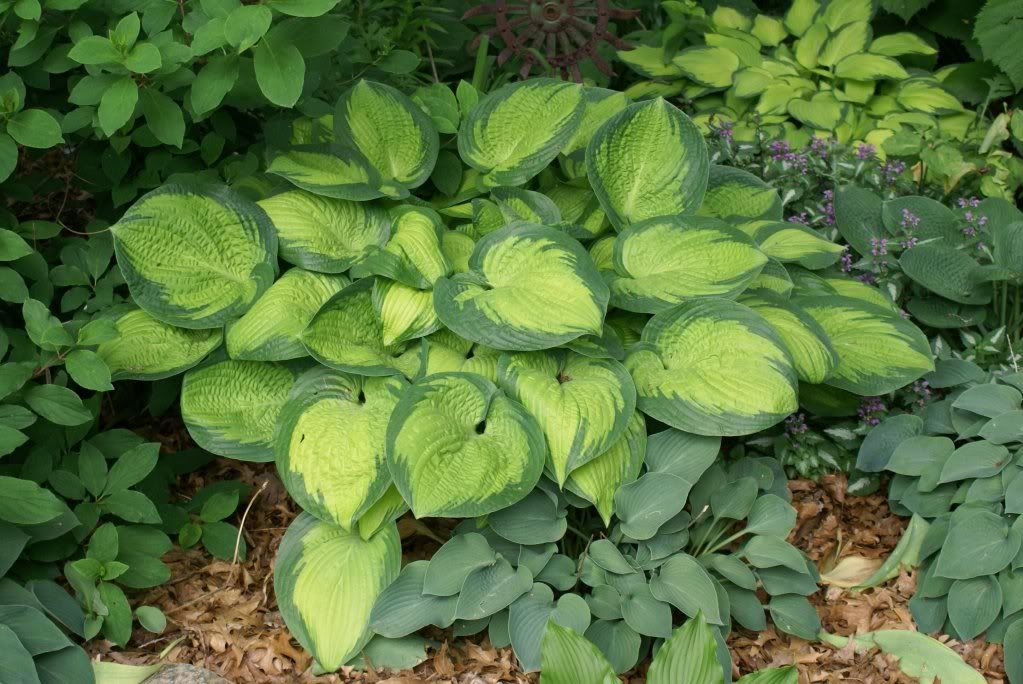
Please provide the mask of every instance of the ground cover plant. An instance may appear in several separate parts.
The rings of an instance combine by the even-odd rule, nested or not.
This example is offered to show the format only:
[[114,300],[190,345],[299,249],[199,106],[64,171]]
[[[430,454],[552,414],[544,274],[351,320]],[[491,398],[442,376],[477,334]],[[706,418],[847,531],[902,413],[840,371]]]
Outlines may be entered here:
[[[591,603],[576,593],[575,562],[591,568],[582,585],[621,595],[621,619],[607,605],[601,631],[618,630],[633,644],[669,637],[674,611],[695,616],[690,576],[717,588],[702,598],[714,623],[728,630],[729,584],[736,579],[736,610],[764,611],[752,594],[750,565],[779,583],[771,608],[776,624],[812,639],[818,630],[814,610],[800,594],[815,586],[812,567],[782,539],[791,509],[781,495],[782,471],[755,459],[714,467],[718,436],[748,434],[783,421],[807,394],[825,402],[835,388],[868,396],[893,391],[932,369],[927,341],[878,291],[837,271],[841,249],[809,228],[782,221],[779,194],[749,173],[711,165],[703,138],[687,116],[660,98],[631,105],[618,93],[536,78],[481,96],[466,82],[454,94],[458,136],[442,138],[420,105],[388,86],[363,80],[341,96],[333,117],[297,126],[293,145],[275,152],[255,199],[223,186],[168,184],[137,201],[111,230],[119,264],[138,308],[117,314],[118,340],[98,350],[114,372],[146,380],[184,371],[181,412],[197,444],[222,456],[275,463],[288,491],[305,510],[285,536],[274,573],[278,602],[292,632],[328,672],[368,650],[371,662],[424,624],[461,620],[460,631],[501,630],[492,617],[507,608],[508,636],[523,666],[539,667],[540,633],[516,644],[513,615],[589,628]],[[395,518],[410,508],[415,517],[468,517],[452,543],[476,553],[442,552],[460,571],[442,573],[443,592],[418,595],[427,607],[374,613],[374,605],[426,580],[428,569],[413,563],[401,571]],[[592,528],[588,547],[564,536],[574,514]],[[696,449],[705,454],[699,473],[678,460]],[[679,490],[690,487],[703,502],[686,511]],[[639,658],[631,651],[611,656],[618,667]],[[410,613],[420,622],[384,626]],[[737,493],[732,501],[712,494],[720,487]],[[755,514],[745,531],[733,526]]]

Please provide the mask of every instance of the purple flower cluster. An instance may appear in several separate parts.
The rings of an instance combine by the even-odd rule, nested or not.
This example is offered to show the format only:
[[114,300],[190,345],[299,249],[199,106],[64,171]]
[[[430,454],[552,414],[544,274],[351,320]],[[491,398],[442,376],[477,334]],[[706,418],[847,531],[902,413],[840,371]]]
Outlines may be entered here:
[[871,286],[876,285],[877,281],[876,277],[871,273],[863,273],[854,277],[856,279],[863,283]]
[[[962,229],[963,234],[968,237],[973,237],[977,235],[983,227],[987,224],[988,220],[986,216],[968,209],[964,213],[964,217],[966,224]],[[977,204],[971,204],[967,200],[968,206],[975,207],[980,203],[974,198],[969,198]],[[964,202],[961,198],[959,202]]]
[[894,160],[885,163],[882,167],[881,171],[884,182],[888,185],[893,185],[901,175],[905,172],[906,168],[905,163],[899,160]]
[[900,242],[900,246],[903,250],[907,250],[917,245],[918,243],[918,238],[911,236]]
[[977,208],[980,202],[977,197],[973,197],[965,198],[962,197],[957,199],[957,204],[959,208],[965,209],[969,207],[973,208]]
[[887,407],[881,397],[864,397],[857,412],[861,421],[870,426],[877,426],[881,421],[881,419],[887,411]]
[[888,238],[883,238],[881,239],[873,238],[871,240],[871,253],[873,257],[886,256],[888,253],[887,249],[888,247]]
[[811,153],[817,154],[822,159],[826,159],[830,151],[832,140],[831,138],[825,138],[815,137],[811,139],[810,149]]
[[823,196],[824,200],[823,205],[825,220],[826,225],[831,226],[835,224],[834,194],[833,190],[827,189],[823,191]]
[[778,161],[791,164],[805,172],[809,167],[809,160],[806,154],[792,151],[788,142],[784,140],[776,140],[770,143],[771,157],[774,161]]
[[787,220],[790,222],[797,223],[804,225],[809,225],[809,218],[807,212],[803,211],[798,214],[790,216]]
[[852,254],[850,249],[847,245],[841,257],[840,266],[842,272],[847,273],[851,272],[852,268],[853,260]]
[[874,158],[876,150],[875,146],[868,144],[861,144],[857,146],[856,153],[857,160],[866,161]]
[[903,208],[901,213],[902,217],[900,224],[903,229],[910,233],[911,233],[913,229],[919,226],[921,219],[910,211],[908,208]]
[[785,421],[785,432],[788,437],[792,438],[807,432],[810,429],[806,422],[805,414],[799,413],[788,416]]
[[916,396],[917,397],[915,401],[918,405],[923,406],[931,400],[932,394],[928,381],[924,380],[918,380],[912,384],[911,389]]
[[722,139],[731,142],[734,136],[733,121],[724,119],[721,122],[720,127],[716,129],[717,135]]

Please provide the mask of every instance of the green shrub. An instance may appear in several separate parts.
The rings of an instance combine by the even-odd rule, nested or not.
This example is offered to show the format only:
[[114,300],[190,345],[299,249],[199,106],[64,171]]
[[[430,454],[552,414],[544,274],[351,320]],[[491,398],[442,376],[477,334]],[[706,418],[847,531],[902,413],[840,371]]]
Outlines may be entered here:
[[[599,528],[618,518],[624,534],[654,535],[662,524],[632,506],[667,496],[680,514],[679,490],[699,477],[661,472],[645,446],[648,422],[711,437],[747,434],[777,423],[797,408],[801,386],[826,395],[835,389],[869,395],[895,390],[933,367],[925,339],[878,291],[832,270],[842,249],[806,227],[782,222],[779,194],[746,172],[710,165],[702,136],[685,115],[661,99],[629,105],[618,93],[542,79],[507,86],[481,98],[470,85],[433,89],[428,112],[393,88],[363,80],[341,96],[334,116],[298,122],[292,144],[271,153],[268,176],[239,190],[199,184],[167,185],[141,198],[112,229],[118,261],[138,309],[118,314],[118,339],[98,349],[116,377],[155,378],[185,371],[180,403],[187,428],[202,448],[233,458],[276,462],[282,479],[305,513],[288,529],[274,573],[278,602],[290,629],[325,670],[336,670],[370,644],[372,603],[400,574],[400,547],[394,519],[410,508],[418,516],[515,518],[537,501],[563,522],[565,503],[597,509]],[[518,537],[530,550],[471,574],[480,587],[504,572],[501,595],[542,577],[551,555],[526,560],[542,540]],[[732,519],[745,518],[745,509],[695,527],[722,548]],[[813,613],[802,598],[786,597],[797,615]],[[736,488],[760,490],[757,480],[737,475]],[[466,615],[475,624],[490,614],[482,603]],[[761,466],[764,488],[784,478]],[[629,490],[671,489],[625,500]],[[443,122],[457,137],[440,136],[434,121]],[[787,545],[783,555],[803,564],[802,555]],[[279,258],[292,266],[279,279]]]

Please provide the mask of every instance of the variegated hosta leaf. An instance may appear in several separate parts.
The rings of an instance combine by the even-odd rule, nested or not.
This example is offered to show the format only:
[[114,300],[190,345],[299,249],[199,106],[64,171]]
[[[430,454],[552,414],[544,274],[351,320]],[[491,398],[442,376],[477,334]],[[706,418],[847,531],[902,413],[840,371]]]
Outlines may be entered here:
[[322,305],[350,282],[342,275],[329,275],[293,268],[281,276],[240,319],[228,325],[225,338],[228,355],[233,359],[260,361],[281,361],[304,357],[309,355],[301,341],[301,335]]
[[[577,127],[567,144],[561,150],[562,154],[578,162],[584,161],[586,147],[595,133],[604,122],[612,116],[625,109],[629,103],[628,97],[623,92],[594,87],[583,87],[583,109],[581,118]],[[619,54],[627,55],[631,52],[624,52]]]
[[605,122],[592,138],[586,152],[587,175],[595,193],[613,225],[619,230],[637,222],[654,217],[692,213],[701,205],[707,185],[708,169],[708,153],[701,131],[683,112],[661,98],[631,104]]
[[404,393],[393,413],[387,431],[387,461],[394,483],[417,517],[471,517],[485,515],[517,502],[530,492],[542,474],[546,448],[540,427],[521,405],[505,396],[494,384],[479,376],[467,373],[440,373],[419,380]]
[[191,370],[185,376],[182,384],[180,403],[182,417],[190,435],[200,447],[215,454],[248,461],[273,461],[273,440],[276,421],[295,381],[294,373],[283,365],[262,362],[227,360]]
[[325,303],[315,315],[302,335],[302,342],[311,355],[319,362],[332,368],[359,375],[380,376],[397,374],[403,367],[399,358],[402,349],[388,346],[384,342],[383,324],[373,302],[374,278],[364,278],[346,287]]
[[408,197],[410,190],[423,184],[432,172],[439,152],[439,136],[430,119],[412,100],[391,86],[365,80],[361,80],[339,97],[334,118],[336,143],[350,151],[375,172],[377,188],[383,196],[394,198]]
[[752,174],[737,168],[714,164],[710,166],[707,189],[697,213],[702,216],[714,217],[730,221],[769,220],[780,220],[782,216],[782,202],[777,190]]
[[391,413],[407,383],[399,377],[363,378],[316,366],[299,377],[278,418],[274,447],[276,464],[285,487],[302,509],[320,519],[351,531],[362,515],[381,498],[391,482],[385,459],[385,441],[387,426]]
[[850,297],[833,296],[795,297],[795,302],[822,326],[838,356],[839,362],[827,384],[864,396],[882,395],[900,388],[934,369],[931,352],[927,339],[919,329],[891,308],[878,306]]
[[825,268],[837,262],[845,248],[823,237],[811,228],[793,222],[781,221],[754,221],[738,227],[752,236],[760,248],[766,255],[783,263],[796,262],[805,268],[813,270]]
[[146,194],[133,205],[111,229],[117,261],[134,300],[141,308],[162,321],[184,328],[216,328],[241,315],[274,280],[277,261],[277,237],[265,213],[256,205],[223,186],[202,187],[171,183]]
[[310,652],[325,672],[335,671],[357,654],[370,639],[369,620],[373,605],[381,592],[398,577],[401,561],[401,545],[396,526],[392,523],[384,526],[370,540],[363,540],[358,534],[318,520],[307,513],[302,513],[289,527],[279,548],[274,571],[274,587],[280,612],[290,632],[303,647]]
[[586,334],[600,334],[609,296],[608,290],[584,248],[574,239],[554,229],[526,224],[517,224],[487,235],[478,242],[469,263],[472,271],[439,280],[435,283],[434,302],[438,317],[449,328],[462,337],[497,349],[524,351],[552,348]]
[[595,195],[589,187],[581,187],[566,183],[560,183],[545,189],[545,193],[559,209],[561,221],[556,227],[581,240],[592,239],[601,235],[609,230],[610,224]]
[[359,518],[358,525],[359,534],[363,539],[368,541],[383,527],[391,524],[402,515],[409,510],[409,506],[392,482],[382,496]]
[[797,381],[791,358],[781,338],[764,319],[747,307],[725,299],[708,299],[697,303],[685,304],[655,315],[643,331],[641,344],[635,346],[624,363],[632,374],[637,388],[639,409],[648,415],[678,429],[702,435],[744,435],[772,426],[797,409]]
[[732,298],[742,291],[760,272],[767,260],[748,236],[716,219],[693,217],[669,217],[665,216],[635,224],[620,233],[614,245],[614,275],[608,274],[613,305],[629,311],[655,313],[691,299],[710,297]]
[[223,339],[223,331],[219,329],[206,329],[198,330],[175,327],[154,318],[141,309],[130,308],[116,314],[115,328],[120,336],[97,346],[96,352],[110,370],[112,380],[140,380],[153,381],[173,376],[194,366],[220,345]]
[[271,158],[266,172],[282,177],[299,188],[321,196],[353,201],[366,201],[382,197],[378,174],[361,158],[335,144],[320,144],[316,145],[298,145],[278,153]]
[[761,290],[742,295],[738,301],[760,315],[772,326],[784,343],[792,358],[794,367],[800,380],[814,384],[820,384],[828,378],[838,363],[838,357],[822,327],[797,305],[771,291]]
[[391,237],[383,248],[372,247],[363,262],[353,269],[352,277],[361,277],[365,275],[380,275],[418,289],[430,289],[436,280],[449,274],[452,270],[442,248],[443,224],[439,215],[429,208],[406,205],[392,211],[393,220]]
[[769,258],[760,273],[749,285],[748,289],[766,289],[787,298],[793,290],[793,282],[785,266],[775,259]]
[[292,190],[264,199],[257,202],[270,218],[277,232],[281,259],[309,270],[327,273],[342,273],[361,261],[372,247],[385,245],[390,231],[390,221],[385,210],[373,204],[320,196],[304,190]]
[[547,442],[547,467],[558,484],[562,485],[572,471],[608,450],[623,433],[636,406],[635,387],[629,372],[618,362],[612,359],[593,359],[565,350],[504,354],[498,365],[499,384],[509,396],[520,402],[539,423]]
[[469,270],[468,262],[475,245],[473,238],[466,234],[455,230],[447,230],[442,234],[441,247],[442,251],[453,273],[463,273]]
[[596,458],[577,468],[571,472],[566,484],[567,489],[593,503],[605,524],[608,527],[614,511],[614,495],[620,486],[633,481],[638,477],[643,464],[646,451],[647,435],[644,416],[636,410],[629,419],[625,431],[609,449]]
[[430,334],[440,328],[441,324],[434,311],[432,290],[422,290],[413,288],[401,283],[382,278],[377,278],[372,291],[372,301],[382,324],[382,340],[384,345],[388,347]]
[[498,380],[497,375],[497,365],[502,352],[464,339],[446,329],[442,329],[424,339],[422,348],[423,362],[421,373],[423,377],[437,373],[459,371],[478,374],[496,384]]
[[457,139],[460,156],[466,163],[484,173],[483,180],[487,186],[515,186],[523,184],[545,168],[570,141],[579,123],[583,110],[583,91],[581,86],[553,79],[540,78],[507,85],[485,96],[461,122]]
[[800,297],[822,295],[837,295],[861,300],[868,303],[888,309],[895,310],[891,300],[877,288],[860,281],[844,275],[829,273],[819,275],[810,271],[790,264],[787,269],[795,285],[794,294]]
[[522,222],[552,226],[561,221],[560,211],[556,204],[547,196],[539,192],[512,187],[498,187],[491,192],[491,197],[497,205],[507,223]]

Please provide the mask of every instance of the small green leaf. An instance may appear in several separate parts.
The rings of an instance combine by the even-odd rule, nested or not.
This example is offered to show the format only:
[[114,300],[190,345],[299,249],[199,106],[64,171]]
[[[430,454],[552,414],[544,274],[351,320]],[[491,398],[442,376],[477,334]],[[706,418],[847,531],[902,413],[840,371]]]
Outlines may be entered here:
[[7,123],[7,132],[17,143],[29,147],[43,149],[55,146],[63,141],[60,125],[52,115],[42,109],[26,109],[14,115]]
[[305,61],[299,49],[295,46],[271,35],[266,35],[253,50],[253,59],[257,83],[261,91],[271,103],[283,107],[293,107],[301,95],[305,80]]
[[167,620],[162,610],[153,606],[140,606],[135,610],[135,614],[142,626],[148,631],[157,634],[162,634],[166,628]]
[[103,95],[98,108],[98,116],[101,129],[110,138],[133,117],[139,95],[138,86],[130,76],[122,76],[107,88]]
[[110,370],[104,362],[95,352],[82,349],[75,349],[65,359],[66,369],[73,380],[84,388],[99,391],[109,391],[113,389]]

